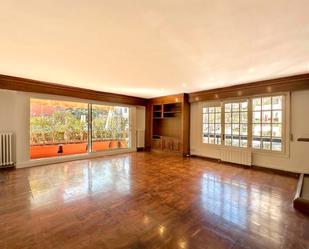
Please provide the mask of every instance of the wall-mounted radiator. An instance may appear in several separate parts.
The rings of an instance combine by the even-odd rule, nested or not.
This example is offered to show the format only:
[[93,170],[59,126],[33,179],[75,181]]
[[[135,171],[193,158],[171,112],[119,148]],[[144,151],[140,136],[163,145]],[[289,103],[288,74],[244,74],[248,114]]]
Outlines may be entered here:
[[220,153],[220,157],[221,161],[229,162],[237,164],[245,165],[250,166],[252,165],[252,153],[250,149],[240,148],[224,147],[226,148],[221,149]]
[[0,133],[0,168],[2,167],[14,165],[13,158],[13,134],[11,133]]

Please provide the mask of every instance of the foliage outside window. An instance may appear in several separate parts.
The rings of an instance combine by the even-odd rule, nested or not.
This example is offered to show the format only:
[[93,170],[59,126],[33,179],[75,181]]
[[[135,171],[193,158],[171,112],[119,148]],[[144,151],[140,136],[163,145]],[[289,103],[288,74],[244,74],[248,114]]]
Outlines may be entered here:
[[[93,105],[85,103],[81,103],[65,101],[38,99],[30,99],[30,159],[56,156],[61,155],[68,155],[85,153],[92,150],[96,151],[123,148],[129,148],[129,107],[123,107],[100,105]],[[89,125],[88,121],[91,116],[93,122]],[[92,133],[88,133],[91,128]]]
[[109,140],[116,141],[119,145],[119,147],[123,148],[127,148],[129,145],[129,108],[125,107],[110,106],[100,105],[92,105],[92,147],[93,151],[104,150],[104,148],[100,147],[98,142],[103,141]]
[[214,144],[221,144],[221,106],[216,106],[214,107],[204,107],[203,110],[203,143]]

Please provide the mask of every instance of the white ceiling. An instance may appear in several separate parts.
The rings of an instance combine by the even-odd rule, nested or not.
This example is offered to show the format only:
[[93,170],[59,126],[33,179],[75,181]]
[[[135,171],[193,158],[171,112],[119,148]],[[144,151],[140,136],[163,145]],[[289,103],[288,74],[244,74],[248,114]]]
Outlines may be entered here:
[[94,0],[90,1],[84,0],[2,0],[0,4],[1,8],[0,21],[0,73],[98,90],[125,94],[134,96],[151,97],[176,93],[197,91],[289,75],[309,72],[309,0],[156,0]]

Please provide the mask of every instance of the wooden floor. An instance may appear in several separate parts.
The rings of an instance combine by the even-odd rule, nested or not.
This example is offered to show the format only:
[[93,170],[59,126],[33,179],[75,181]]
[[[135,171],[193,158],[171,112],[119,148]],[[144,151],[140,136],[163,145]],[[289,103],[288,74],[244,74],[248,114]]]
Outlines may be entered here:
[[288,249],[309,248],[309,218],[293,210],[292,202],[297,182],[296,178],[216,163],[202,159],[194,158],[189,159],[175,156],[140,152],[96,159],[9,171],[0,171],[0,249],[27,248],[31,249],[86,248],[92,249],[119,248],[130,248],[134,249],[145,248],[214,248],[253,249],[257,248]]

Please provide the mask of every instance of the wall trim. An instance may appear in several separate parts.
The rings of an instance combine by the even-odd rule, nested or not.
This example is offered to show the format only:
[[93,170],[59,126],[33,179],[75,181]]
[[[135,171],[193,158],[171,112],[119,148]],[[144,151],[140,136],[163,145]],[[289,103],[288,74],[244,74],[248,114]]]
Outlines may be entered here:
[[12,76],[4,75],[0,74],[0,89],[4,89],[17,91],[50,94],[70,97],[107,102],[132,105],[146,106],[148,101],[147,99],[143,98],[135,97],[124,95],[105,92],[98,91],[76,87],[42,81],[35,80],[24,78]]
[[270,94],[278,92],[285,92],[302,90],[309,89],[309,74],[302,74],[298,75],[266,80],[249,83],[236,85],[227,87],[208,90],[191,93],[189,95],[189,103],[204,101],[215,100],[220,100],[229,98],[244,97],[262,94]]

